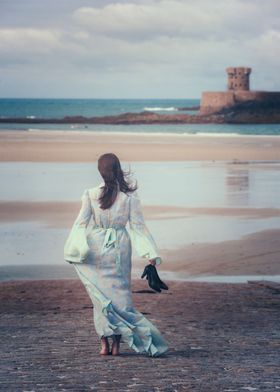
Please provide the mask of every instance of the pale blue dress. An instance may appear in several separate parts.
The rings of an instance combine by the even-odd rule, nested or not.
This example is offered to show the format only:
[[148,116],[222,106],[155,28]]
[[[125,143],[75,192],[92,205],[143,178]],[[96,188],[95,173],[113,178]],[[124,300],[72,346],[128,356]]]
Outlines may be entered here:
[[[126,194],[120,191],[112,207],[105,210],[100,209],[98,200],[103,184],[99,186],[85,190],[82,197],[82,205],[79,213],[73,225],[64,247],[64,259],[73,264],[93,303],[93,317],[95,329],[99,337],[115,335],[121,335],[121,341],[126,343],[138,353],[147,353],[151,356],[158,356],[168,350],[168,345],[156,327],[138,311],[133,307],[131,287],[131,243],[139,256],[149,259],[156,258],[157,265],[162,262],[153,239],[145,224],[139,199],[136,192]],[[129,222],[129,231],[125,228]]]

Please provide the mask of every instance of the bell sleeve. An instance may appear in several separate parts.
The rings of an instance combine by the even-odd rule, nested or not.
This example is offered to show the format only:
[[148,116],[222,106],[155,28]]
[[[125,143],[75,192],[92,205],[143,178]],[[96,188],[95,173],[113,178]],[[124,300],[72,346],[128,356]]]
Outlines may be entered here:
[[91,204],[89,195],[88,190],[85,190],[82,196],[82,205],[80,209],[79,213],[72,227],[64,246],[64,257],[65,261],[72,263],[81,263],[85,262],[90,249],[88,245],[87,239],[87,235],[86,230],[91,217],[93,213],[92,212]]
[[131,194],[130,199],[129,227],[130,236],[132,244],[138,255],[141,257],[149,259],[155,259],[157,265],[162,263],[162,260],[159,254],[157,247],[153,238],[145,223],[141,207],[140,198],[135,194]]

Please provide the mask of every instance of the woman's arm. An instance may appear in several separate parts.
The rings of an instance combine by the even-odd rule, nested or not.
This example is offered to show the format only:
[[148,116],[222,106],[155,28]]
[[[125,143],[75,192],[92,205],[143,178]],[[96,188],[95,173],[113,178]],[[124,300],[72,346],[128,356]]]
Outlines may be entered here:
[[157,247],[153,238],[145,223],[142,211],[140,199],[135,193],[130,196],[130,212],[129,216],[130,232],[130,236],[134,247],[136,251],[140,257],[148,258],[151,264],[161,264],[162,262],[161,258],[158,251]]
[[92,215],[92,209],[89,194],[88,190],[85,190],[81,198],[82,204],[80,210],[76,219],[74,223],[74,225],[82,227],[87,227],[89,222]]
[[69,262],[83,263],[86,259],[89,251],[89,247],[87,242],[86,229],[92,215],[92,211],[90,199],[89,195],[88,190],[85,190],[83,194],[81,199],[82,203],[80,210],[76,219],[75,220],[69,235],[66,241],[64,248],[64,259]]

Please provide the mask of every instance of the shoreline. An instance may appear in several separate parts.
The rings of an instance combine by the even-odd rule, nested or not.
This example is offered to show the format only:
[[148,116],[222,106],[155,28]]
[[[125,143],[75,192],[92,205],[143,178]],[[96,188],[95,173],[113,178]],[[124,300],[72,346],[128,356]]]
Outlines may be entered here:
[[[139,132],[134,130],[126,131],[111,131],[107,130],[83,129],[78,128],[70,129],[43,129],[38,128],[20,129],[0,129],[0,135],[3,133],[11,134],[15,133],[45,135],[49,134],[57,137],[62,136],[69,136],[73,135],[74,137],[79,136],[83,137],[88,136],[100,136],[109,137],[113,136],[122,138],[127,137],[131,137],[136,139],[141,137],[145,139],[146,137],[148,143],[149,139],[158,138],[166,138],[166,142],[171,141],[174,139],[180,139],[188,138],[194,140],[198,138],[207,138],[211,139],[228,138],[253,138],[260,139],[264,138],[271,139],[280,139],[280,134],[249,134],[233,132],[202,132],[195,130],[188,132],[167,132],[156,131],[150,132],[140,130]],[[157,124],[152,126],[158,128]],[[224,124],[217,124],[221,126]]]
[[[139,131],[141,132],[133,131],[112,131],[81,128],[75,126],[68,129],[55,129],[33,128],[24,129],[16,128],[8,129],[10,128],[0,128],[0,133],[6,133],[10,135],[15,134],[15,137],[18,133],[25,134],[36,134],[64,136],[76,135],[83,136],[89,135],[96,136],[115,136],[122,137],[126,136],[137,137],[152,137],[182,138],[187,137],[185,138],[210,137],[223,137],[258,138],[280,138],[280,134],[248,134],[233,132],[203,132],[197,131],[187,132],[162,132],[160,131],[156,132]],[[151,124],[156,129],[164,128],[164,125]],[[181,128],[189,124],[171,124]],[[214,124],[220,127],[227,125],[232,125],[237,126],[234,124]],[[119,125],[116,128],[120,127],[125,130],[126,126]],[[264,124],[253,124],[251,125],[259,126]],[[239,124],[242,126],[247,124]]]
[[82,131],[43,131],[0,131],[0,162],[22,161],[37,162],[95,162],[101,154],[112,151],[123,161],[202,161],[209,161],[213,160],[222,161],[280,161],[280,136],[246,135],[214,136],[177,134],[172,136],[163,134],[125,134],[105,133]]
[[[32,282],[58,282],[77,281],[79,279],[74,270],[70,272],[67,266],[61,265],[47,265],[28,264],[24,265],[0,265],[0,272],[5,275],[0,281],[0,285],[11,283],[12,284],[28,284]],[[271,275],[267,274],[244,274],[226,275],[202,274],[190,275],[179,273],[173,271],[159,270],[158,272],[161,279],[165,282],[169,282],[173,284],[188,283],[214,284],[221,285],[239,285],[250,284],[251,281],[266,281],[280,283],[280,274]],[[144,279],[141,279],[142,270],[134,270],[131,276],[131,281],[135,283],[142,281],[148,286],[148,282]],[[31,275],[35,268],[36,272]]]
[[[39,264],[9,265],[0,265],[0,272],[4,274],[4,278],[0,280],[0,286],[7,285],[10,283],[13,285],[34,283],[35,284],[41,282],[43,283],[79,281],[79,277],[72,265],[66,262],[63,264],[49,264],[43,265]],[[201,284],[226,285],[243,285],[250,284],[252,281],[257,282],[265,281],[270,282],[280,283],[280,274],[249,274],[239,273],[230,275],[220,274],[212,274],[208,273],[200,274],[190,274],[190,275],[175,271],[158,270],[160,277],[164,282],[168,282],[175,285],[180,284],[193,284],[197,283]],[[131,275],[131,280],[132,284],[140,284],[145,285],[149,289],[147,278],[141,279],[142,269],[133,269]],[[166,293],[166,291],[161,292]]]
[[[226,277],[257,276],[280,276],[280,265],[278,261],[280,256],[279,241],[280,229],[269,229],[245,235],[238,239],[225,240],[220,242],[197,242],[171,249],[160,248],[160,255],[163,261],[158,270],[160,275],[167,279],[171,278],[175,280],[187,280],[192,277],[201,277],[218,276],[222,279]],[[62,276],[69,271],[69,264],[63,260],[63,255],[54,260],[62,260],[58,263],[45,262],[37,265],[37,261],[30,264],[1,264],[0,269],[2,277],[5,275],[4,270],[8,268],[13,270],[12,277],[19,272],[23,277],[26,272],[31,276],[35,275],[38,268],[42,270],[49,268],[51,276]],[[133,255],[132,273],[139,271],[139,277],[148,261]],[[51,270],[61,271],[58,275]]]

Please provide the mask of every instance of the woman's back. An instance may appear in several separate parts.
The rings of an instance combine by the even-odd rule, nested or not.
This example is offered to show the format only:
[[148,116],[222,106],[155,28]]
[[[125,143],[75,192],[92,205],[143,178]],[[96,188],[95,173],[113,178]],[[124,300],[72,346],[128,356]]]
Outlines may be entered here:
[[119,191],[116,199],[113,204],[110,208],[104,209],[100,208],[100,204],[99,199],[102,189],[103,183],[97,187],[91,188],[87,190],[89,201],[91,210],[93,217],[94,223],[98,226],[104,228],[117,227],[121,226],[125,226],[129,220],[130,206],[130,198],[138,196],[132,193],[128,194]]

